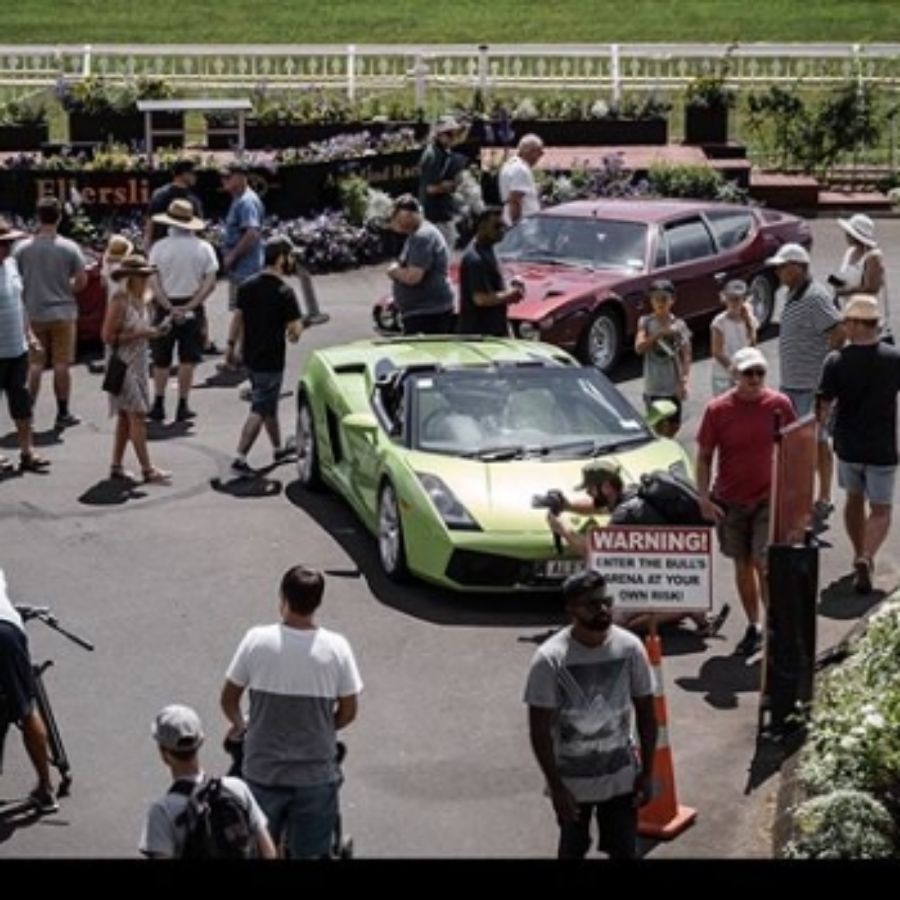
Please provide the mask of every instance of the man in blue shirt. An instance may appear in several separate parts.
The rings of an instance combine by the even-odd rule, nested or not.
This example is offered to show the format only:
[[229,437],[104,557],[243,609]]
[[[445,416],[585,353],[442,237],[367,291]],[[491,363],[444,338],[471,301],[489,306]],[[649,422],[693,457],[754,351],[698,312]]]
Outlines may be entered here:
[[228,163],[222,173],[223,188],[233,197],[225,222],[223,269],[230,281],[229,298],[229,310],[235,310],[238,284],[259,273],[264,268],[264,257],[262,239],[262,225],[265,213],[264,207],[258,195],[248,184],[248,166],[238,160]]
[[[5,220],[0,219],[0,393],[6,393],[10,415],[15,423],[20,451],[20,469],[30,471],[44,471],[50,463],[34,451],[32,432],[32,401],[27,386],[29,348],[38,353],[40,345],[31,329],[22,299],[22,284],[16,263],[11,254],[14,242],[27,236],[22,232],[12,229]],[[0,474],[12,469],[11,461],[0,454]]]

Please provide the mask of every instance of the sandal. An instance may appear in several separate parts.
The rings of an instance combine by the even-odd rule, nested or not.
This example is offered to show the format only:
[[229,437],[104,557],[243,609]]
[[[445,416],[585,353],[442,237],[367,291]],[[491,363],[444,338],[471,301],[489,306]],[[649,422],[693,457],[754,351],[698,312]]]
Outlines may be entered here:
[[124,469],[123,465],[119,464],[120,465],[113,464],[110,468],[109,476],[110,480],[136,482],[135,476],[130,472]]
[[19,471],[44,472],[49,468],[51,464],[49,460],[41,456],[34,452],[26,454],[20,454]]
[[171,472],[152,467],[142,471],[143,482],[147,484],[169,484],[172,476]]

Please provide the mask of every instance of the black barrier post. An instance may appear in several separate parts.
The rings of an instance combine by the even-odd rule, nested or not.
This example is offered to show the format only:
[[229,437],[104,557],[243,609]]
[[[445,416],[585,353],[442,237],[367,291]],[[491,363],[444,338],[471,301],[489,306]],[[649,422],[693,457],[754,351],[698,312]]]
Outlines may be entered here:
[[775,738],[782,738],[803,727],[803,718],[813,696],[816,649],[816,608],[819,580],[819,548],[809,531],[803,544],[774,544],[769,546],[767,579],[769,596],[767,615],[767,639],[765,645],[763,688],[760,709],[760,732]]

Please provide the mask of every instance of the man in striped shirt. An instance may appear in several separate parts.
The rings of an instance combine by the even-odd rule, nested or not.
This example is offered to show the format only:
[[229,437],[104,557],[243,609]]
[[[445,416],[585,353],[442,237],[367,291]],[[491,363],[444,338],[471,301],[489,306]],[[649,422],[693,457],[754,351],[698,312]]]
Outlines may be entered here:
[[[780,391],[789,398],[799,418],[814,412],[814,402],[824,361],[830,351],[841,347],[846,339],[840,312],[829,289],[812,278],[809,270],[811,257],[800,244],[783,244],[776,255],[767,260],[767,264],[773,266],[779,281],[786,289],[787,294],[781,318],[779,343],[781,384]],[[833,510],[831,495],[833,456],[829,444],[830,432],[824,424],[820,427],[817,463],[818,490],[814,508],[815,517],[823,523]]]

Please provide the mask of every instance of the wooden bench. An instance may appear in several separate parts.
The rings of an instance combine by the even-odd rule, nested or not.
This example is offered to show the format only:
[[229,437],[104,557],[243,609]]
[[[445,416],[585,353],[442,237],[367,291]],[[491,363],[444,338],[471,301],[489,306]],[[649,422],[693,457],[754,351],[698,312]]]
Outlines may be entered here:
[[145,115],[145,142],[148,161],[152,166],[153,158],[154,138],[183,134],[183,130],[157,129],[153,128],[153,112],[235,112],[237,116],[236,126],[226,126],[207,130],[207,134],[224,134],[237,137],[237,150],[243,150],[245,142],[245,114],[253,109],[251,102],[248,98],[234,98],[230,99],[220,98],[199,98],[179,100],[142,100],[137,103],[138,110]]

